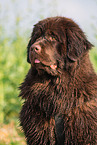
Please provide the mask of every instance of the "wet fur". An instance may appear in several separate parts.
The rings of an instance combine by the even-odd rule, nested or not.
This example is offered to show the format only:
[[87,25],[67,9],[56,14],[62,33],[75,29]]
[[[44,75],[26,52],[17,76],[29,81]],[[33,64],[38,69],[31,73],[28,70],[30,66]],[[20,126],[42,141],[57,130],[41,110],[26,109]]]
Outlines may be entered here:
[[[61,115],[64,121],[64,145],[97,145],[97,76],[94,71],[92,67],[91,63],[89,59],[89,50],[91,49],[92,45],[86,38],[83,32],[75,22],[70,19],[62,17],[54,17],[43,20],[36,24],[34,28],[29,42],[27,51],[28,55],[27,59],[30,64],[31,62],[31,67],[23,83],[21,84],[20,89],[21,90],[20,95],[25,100],[24,104],[20,113],[20,121],[24,131],[27,141],[28,145],[62,145],[58,141],[55,120],[56,115],[60,116]],[[34,66],[29,59],[30,48],[38,39],[43,37],[43,38],[47,37],[49,39],[55,39],[58,45],[53,47],[56,53],[54,56],[54,61],[57,60],[57,69],[53,70],[49,67],[44,66],[41,70]],[[48,54],[48,58],[52,58],[51,54]],[[51,40],[49,45],[53,44]],[[44,55],[45,57],[45,50]]]

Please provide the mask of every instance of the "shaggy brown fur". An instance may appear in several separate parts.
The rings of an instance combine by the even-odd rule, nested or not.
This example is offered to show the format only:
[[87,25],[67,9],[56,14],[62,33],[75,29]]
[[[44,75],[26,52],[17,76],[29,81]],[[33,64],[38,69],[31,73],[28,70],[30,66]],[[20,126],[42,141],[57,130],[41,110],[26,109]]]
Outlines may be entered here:
[[89,145],[97,145],[97,77],[92,67],[91,63],[89,59],[89,50],[91,49],[92,45],[86,38],[83,32],[75,22],[70,19],[63,17],[52,17],[41,21],[35,25],[28,46],[28,62],[31,63],[31,67],[24,81],[20,87],[21,91],[20,95],[25,101],[21,111],[20,116],[21,125],[25,133],[26,138],[29,145]]

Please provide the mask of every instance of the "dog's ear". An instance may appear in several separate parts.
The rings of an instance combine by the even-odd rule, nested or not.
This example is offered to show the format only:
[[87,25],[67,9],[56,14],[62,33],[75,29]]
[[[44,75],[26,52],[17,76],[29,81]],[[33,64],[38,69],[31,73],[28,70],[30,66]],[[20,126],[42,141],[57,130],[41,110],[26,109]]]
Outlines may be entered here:
[[73,28],[72,30],[70,29],[68,29],[66,33],[67,37],[67,57],[72,61],[76,61],[82,54],[90,49],[91,49],[92,45],[93,46],[86,38],[86,37],[80,28],[75,28],[77,29]]

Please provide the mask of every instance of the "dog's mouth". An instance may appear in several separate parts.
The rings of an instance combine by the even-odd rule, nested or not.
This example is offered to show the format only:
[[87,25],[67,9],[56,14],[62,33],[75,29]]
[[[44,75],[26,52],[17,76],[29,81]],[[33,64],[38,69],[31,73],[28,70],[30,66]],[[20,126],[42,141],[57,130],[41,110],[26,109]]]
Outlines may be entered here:
[[36,67],[36,71],[37,70],[39,74],[46,72],[49,74],[53,75],[54,76],[62,74],[61,73],[61,66],[63,69],[63,63],[62,66],[60,65],[58,60],[51,60],[49,59],[48,61],[48,58],[46,62],[46,58],[44,59],[43,59],[39,57],[35,57],[37,56],[33,57],[29,60],[31,60],[31,64],[35,69]]
[[35,64],[41,64],[43,66],[49,67],[54,70],[58,69],[57,68],[57,64],[53,64],[50,62],[49,64],[45,62],[43,62],[36,58],[34,61]]
[[40,60],[39,59],[35,59],[34,63],[37,64],[41,63],[40,62]]

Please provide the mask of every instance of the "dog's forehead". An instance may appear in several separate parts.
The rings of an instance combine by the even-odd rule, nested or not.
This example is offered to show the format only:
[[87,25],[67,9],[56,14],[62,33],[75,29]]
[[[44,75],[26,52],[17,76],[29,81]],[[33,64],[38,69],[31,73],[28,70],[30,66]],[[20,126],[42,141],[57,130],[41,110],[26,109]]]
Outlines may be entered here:
[[50,34],[48,32],[47,35],[39,37],[36,41],[36,43],[38,42],[49,41],[47,42],[52,41],[56,41],[56,39],[52,36],[48,35]]
[[56,31],[57,33],[57,30],[61,30],[62,26],[63,28],[63,23],[64,19],[60,18],[54,18],[56,19],[52,18],[48,18],[43,20],[42,20],[38,22],[38,23],[34,25],[34,28],[37,28],[34,30],[39,30],[40,28],[40,31],[47,33],[51,34],[49,33]]
[[42,24],[43,20],[40,25],[40,23],[38,23],[38,25],[36,27],[35,32],[35,36],[37,34],[38,37],[40,34],[40,38],[42,36],[50,37],[49,38],[51,41],[55,39],[57,41],[61,42],[62,43],[63,42],[63,38],[64,38],[66,34],[65,31],[66,29],[65,24],[64,26],[61,22],[57,22],[53,23],[54,22],[50,23],[52,22],[48,23],[50,22],[48,21]]

